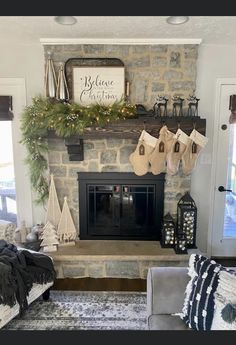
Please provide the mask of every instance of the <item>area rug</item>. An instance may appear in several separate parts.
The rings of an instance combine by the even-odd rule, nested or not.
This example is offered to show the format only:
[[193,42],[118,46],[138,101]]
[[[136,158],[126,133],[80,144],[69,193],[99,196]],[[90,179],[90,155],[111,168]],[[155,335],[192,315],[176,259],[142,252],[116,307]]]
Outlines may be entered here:
[[50,300],[46,302],[40,298],[32,303],[21,317],[18,316],[2,328],[2,330],[94,330],[146,330],[146,293],[142,292],[117,292],[111,291],[107,292],[61,291],[52,290],[50,296]]

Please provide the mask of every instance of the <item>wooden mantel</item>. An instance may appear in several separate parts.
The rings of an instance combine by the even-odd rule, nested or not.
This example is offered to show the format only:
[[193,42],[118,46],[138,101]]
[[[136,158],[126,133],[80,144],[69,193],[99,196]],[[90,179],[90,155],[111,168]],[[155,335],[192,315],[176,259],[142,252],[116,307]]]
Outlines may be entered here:
[[94,127],[90,127],[85,129],[84,134],[79,138],[88,139],[94,139],[114,137],[127,139],[129,138],[138,139],[143,129],[144,129],[150,134],[156,137],[158,137],[161,128],[165,123],[169,130],[175,133],[179,127],[189,136],[195,125],[195,129],[199,131],[201,134],[205,135],[206,123],[206,119],[202,119],[198,116],[192,117],[181,116],[181,117],[176,116],[174,117],[158,117],[156,118],[152,116],[139,116],[138,118],[122,120],[111,124],[106,125],[104,128]]
[[[198,116],[165,116],[157,117],[145,115],[137,118],[121,120],[107,125],[103,127],[97,127],[95,126],[86,128],[82,135],[71,136],[70,138],[65,139],[65,144],[67,147],[70,161],[83,161],[83,139],[90,139],[117,138],[124,139],[138,139],[143,129],[155,137],[158,137],[159,131],[163,125],[167,125],[168,129],[175,133],[180,127],[188,136],[194,128],[204,136],[206,132],[206,119],[201,118]],[[50,138],[56,134],[50,133]]]

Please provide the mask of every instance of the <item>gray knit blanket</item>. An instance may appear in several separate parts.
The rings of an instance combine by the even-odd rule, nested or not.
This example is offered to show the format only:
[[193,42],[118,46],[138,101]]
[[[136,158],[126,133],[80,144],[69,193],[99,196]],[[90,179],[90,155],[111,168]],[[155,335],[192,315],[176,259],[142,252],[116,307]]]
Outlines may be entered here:
[[19,304],[21,314],[28,306],[27,297],[34,283],[42,284],[55,281],[56,273],[51,258],[45,254],[23,250],[18,250],[16,246],[3,240],[0,240],[0,304],[8,305],[11,307],[17,303]]

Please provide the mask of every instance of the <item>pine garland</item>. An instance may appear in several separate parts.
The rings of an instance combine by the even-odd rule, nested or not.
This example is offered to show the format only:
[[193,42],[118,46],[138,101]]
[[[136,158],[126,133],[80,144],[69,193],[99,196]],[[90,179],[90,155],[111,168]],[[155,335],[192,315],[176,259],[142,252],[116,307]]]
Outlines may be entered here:
[[38,194],[37,203],[44,203],[48,197],[48,180],[46,172],[48,168],[48,163],[45,157],[48,151],[48,144],[47,140],[48,130],[54,130],[57,135],[64,138],[74,135],[82,134],[85,128],[94,125],[101,127],[107,124],[121,119],[125,119],[135,117],[136,113],[136,107],[122,100],[109,106],[95,104],[88,106],[83,106],[77,103],[64,103],[40,96],[32,99],[32,105],[26,106],[23,112],[21,122],[22,139],[21,142],[26,146],[27,154],[26,162],[29,166],[30,170],[30,177],[31,185]]

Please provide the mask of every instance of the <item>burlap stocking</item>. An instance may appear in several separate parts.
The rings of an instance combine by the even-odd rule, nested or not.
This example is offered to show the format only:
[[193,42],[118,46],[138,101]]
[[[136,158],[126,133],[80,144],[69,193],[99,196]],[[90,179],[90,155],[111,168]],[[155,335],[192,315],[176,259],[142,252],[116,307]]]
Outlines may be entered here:
[[190,174],[195,167],[196,165],[197,159],[199,156],[200,151],[204,148],[208,140],[208,138],[207,138],[200,133],[194,129],[190,135],[188,139],[187,146],[185,152],[183,153],[182,160],[182,168],[183,172],[185,175]]
[[167,154],[171,147],[171,144],[173,140],[174,133],[172,133],[168,130],[166,126],[163,126],[160,131],[156,144],[154,151],[150,154],[149,160],[151,165],[151,172],[155,175],[159,174],[166,171],[166,158]]
[[167,174],[171,175],[175,175],[178,172],[180,161],[185,150],[187,145],[188,136],[180,129],[178,129],[178,130],[174,136],[174,140],[172,142],[170,151],[167,154],[166,161],[167,159]]
[[147,132],[143,130],[138,142],[138,144],[135,150],[129,157],[129,159],[133,167],[134,171],[135,174],[139,176],[145,175],[149,170],[149,156],[154,149],[157,139],[148,134]]

